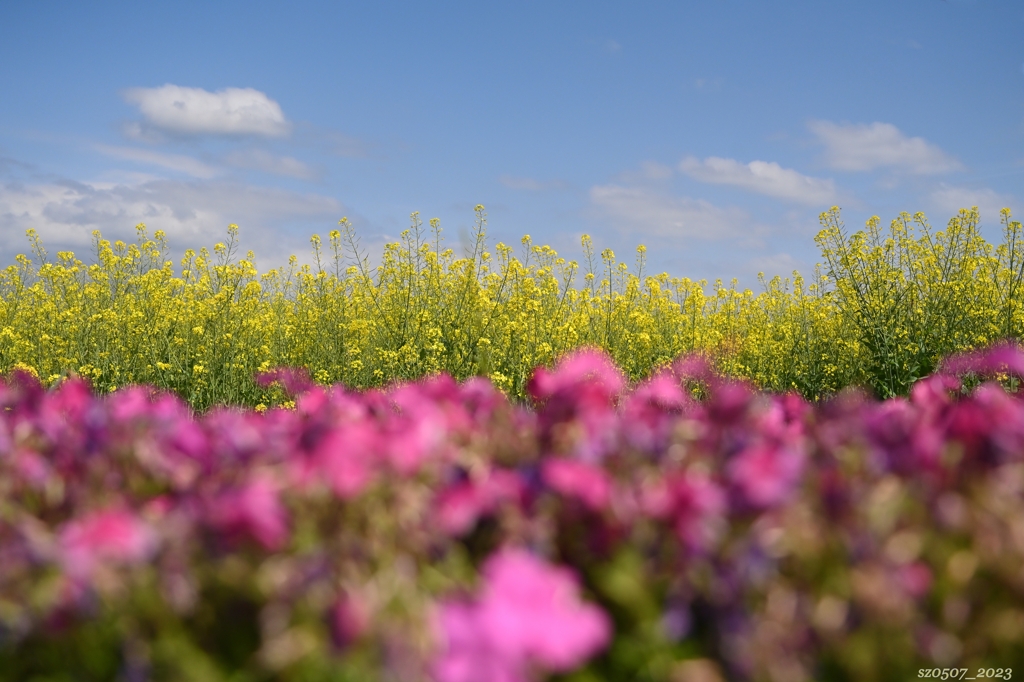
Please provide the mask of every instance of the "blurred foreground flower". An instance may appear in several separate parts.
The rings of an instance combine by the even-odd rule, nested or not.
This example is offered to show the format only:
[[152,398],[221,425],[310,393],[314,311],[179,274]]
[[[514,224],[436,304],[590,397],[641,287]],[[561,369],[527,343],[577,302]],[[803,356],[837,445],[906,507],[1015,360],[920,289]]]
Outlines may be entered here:
[[477,682],[483,680],[502,682],[523,682],[532,678],[535,671],[570,671],[606,646],[611,636],[611,622],[599,608],[581,601],[578,584],[567,569],[552,566],[522,550],[505,549],[489,558],[483,568],[483,585],[475,601],[448,601],[441,604],[438,620],[444,651],[434,663],[434,674],[439,682]]

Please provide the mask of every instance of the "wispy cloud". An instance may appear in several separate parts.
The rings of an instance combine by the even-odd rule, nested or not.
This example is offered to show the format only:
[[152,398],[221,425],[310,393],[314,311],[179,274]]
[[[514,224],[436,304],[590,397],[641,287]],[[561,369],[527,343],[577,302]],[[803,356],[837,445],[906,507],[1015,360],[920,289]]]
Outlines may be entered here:
[[252,149],[232,152],[225,157],[225,161],[232,166],[260,171],[277,175],[285,176],[308,180],[317,178],[320,174],[308,165],[299,160],[292,157],[274,155],[264,150]]
[[960,209],[978,206],[979,216],[983,224],[990,226],[998,225],[1000,220],[1000,210],[1007,207],[1012,208],[1018,203],[1012,196],[1001,194],[989,188],[973,188],[941,184],[938,188],[932,191],[929,196],[930,201],[936,208],[944,213],[943,219],[955,216]]
[[19,170],[23,171],[27,170],[31,170],[33,166],[13,158],[4,156],[0,156],[0,175],[4,175]]
[[147,124],[161,131],[185,135],[250,135],[274,137],[288,135],[292,126],[286,119],[279,104],[260,91],[250,88],[226,88],[215,92],[169,84],[155,88],[134,88],[126,90],[123,95],[127,102],[137,105]]
[[185,173],[194,177],[206,179],[211,178],[218,174],[217,169],[195,158],[183,155],[162,153],[147,149],[113,146],[98,144],[93,147],[101,153],[108,156],[151,165],[179,172]]
[[720,208],[704,200],[670,196],[642,187],[627,187],[615,185],[593,186],[590,191],[590,200],[603,216],[620,228],[647,235],[665,237],[694,237],[704,239],[719,239],[740,235],[749,221],[749,215],[739,208]]
[[933,144],[920,137],[908,137],[892,124],[877,122],[870,124],[838,124],[826,121],[812,121],[808,124],[811,131],[826,148],[826,161],[834,169],[848,171],[868,171],[880,168],[890,168],[916,174],[938,174],[963,169],[962,164]]
[[680,170],[698,181],[716,184],[730,185],[761,194],[808,205],[830,205],[836,202],[838,195],[833,180],[816,178],[803,175],[795,170],[783,168],[778,163],[755,160],[747,164],[731,159],[712,157],[701,160],[691,156],[682,160],[679,166]]
[[541,191],[552,190],[565,189],[566,183],[560,180],[556,180],[542,181],[527,177],[520,177],[507,175],[503,175],[499,177],[500,184],[511,189],[535,192]]
[[165,230],[173,248],[195,247],[222,239],[227,224],[236,223],[242,228],[243,243],[253,246],[257,253],[278,256],[288,246],[304,253],[309,232],[322,222],[326,227],[333,226],[338,218],[346,213],[344,206],[331,197],[219,181],[207,182],[164,180],[147,181],[138,185],[88,183],[63,180],[49,183],[0,183],[0,255],[5,263],[12,260],[14,254],[25,250],[24,234],[26,229],[35,228],[48,246],[70,248],[84,256],[94,230],[100,230],[109,238],[134,239],[134,225],[143,222],[152,230]]

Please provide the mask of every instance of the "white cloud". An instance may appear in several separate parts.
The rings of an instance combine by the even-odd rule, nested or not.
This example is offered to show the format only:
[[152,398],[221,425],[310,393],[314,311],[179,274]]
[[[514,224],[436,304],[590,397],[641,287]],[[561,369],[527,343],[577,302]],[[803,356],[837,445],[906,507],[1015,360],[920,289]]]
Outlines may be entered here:
[[273,174],[309,180],[314,179],[319,175],[315,170],[299,160],[292,157],[277,156],[263,150],[249,150],[232,152],[225,157],[225,162],[237,167],[251,169]]
[[908,137],[892,124],[876,122],[871,124],[837,124],[826,121],[810,121],[809,128],[826,147],[826,160],[832,168],[848,171],[867,171],[885,167],[901,170],[915,174],[936,174],[963,169],[961,163],[921,137]]
[[931,203],[940,211],[944,212],[943,221],[956,215],[960,209],[977,206],[979,210],[979,217],[983,225],[990,227],[998,226],[1001,220],[1000,213],[1001,209],[1007,207],[1013,208],[1015,201],[1011,196],[998,193],[988,188],[978,189],[942,184],[930,194]]
[[745,211],[735,208],[719,208],[703,200],[667,196],[645,188],[605,185],[592,187],[590,191],[590,200],[606,218],[621,227],[648,235],[668,237],[694,237],[704,239],[717,239],[741,235],[750,218]]
[[527,191],[542,191],[552,189],[564,189],[566,184],[560,180],[542,181],[527,177],[522,177],[503,175],[499,177],[499,182],[504,186],[511,189]]
[[173,249],[194,248],[222,240],[228,223],[240,225],[243,246],[254,249],[261,263],[286,260],[288,247],[299,253],[308,252],[308,237],[315,230],[331,230],[345,209],[338,201],[324,196],[222,182],[155,180],[136,185],[88,183],[63,181],[46,184],[0,183],[0,256],[3,262],[12,262],[14,254],[26,251],[25,229],[35,228],[51,252],[63,248],[74,250],[80,258],[87,259],[92,230],[101,230],[105,238],[134,240],[134,225],[144,221],[152,234],[156,229],[165,231]]
[[129,147],[119,147],[97,144],[94,149],[108,156],[147,164],[185,173],[194,177],[208,179],[218,174],[216,169],[195,158],[183,155],[161,153],[152,150]]
[[838,195],[833,180],[809,177],[791,169],[786,169],[773,162],[755,161],[745,164],[732,159],[710,157],[702,161],[693,157],[687,157],[680,162],[680,170],[698,181],[710,183],[731,185],[761,194],[809,205],[831,205],[835,203]]
[[673,171],[671,167],[655,161],[644,161],[641,165],[641,172],[646,179],[653,180],[664,180],[672,177]]
[[250,88],[226,88],[216,92],[167,84],[157,88],[132,88],[123,93],[125,100],[138,106],[149,125],[166,132],[190,135],[237,135],[282,136],[290,132],[291,125],[285,118],[279,104],[260,91]]

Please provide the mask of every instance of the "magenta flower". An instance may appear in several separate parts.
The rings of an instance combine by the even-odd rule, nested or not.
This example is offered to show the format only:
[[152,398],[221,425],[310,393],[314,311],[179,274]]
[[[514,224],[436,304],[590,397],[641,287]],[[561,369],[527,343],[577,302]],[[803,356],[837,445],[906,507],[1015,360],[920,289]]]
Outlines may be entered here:
[[279,499],[277,487],[267,476],[259,476],[240,488],[225,492],[215,499],[209,514],[209,523],[229,537],[246,536],[256,540],[261,546],[270,551],[278,550],[286,544],[289,534],[285,510]]
[[524,492],[524,485],[519,476],[512,472],[494,468],[479,479],[462,481],[446,489],[439,495],[435,504],[435,510],[438,527],[447,534],[457,537],[471,531],[481,517],[491,514],[503,503],[519,503]]
[[542,476],[545,483],[555,491],[567,497],[578,499],[592,510],[599,511],[607,506],[611,494],[612,482],[606,472],[598,466],[579,461],[553,457],[546,460],[542,466]]
[[[936,471],[944,437],[930,415],[915,404],[903,398],[893,398],[869,408],[863,418],[864,430],[883,459],[886,468],[902,474],[917,474]],[[930,391],[931,396],[920,390],[917,394],[917,399],[934,404],[938,397]]]
[[662,372],[642,383],[628,398],[620,414],[625,437],[633,446],[649,452],[655,452],[665,447],[673,425],[684,411],[693,405],[694,401],[682,389],[679,379],[670,372]]
[[721,528],[725,521],[726,497],[721,487],[706,474],[694,470],[669,475],[664,480],[648,481],[641,490],[641,503],[646,514],[654,518],[667,521],[674,527],[677,537],[690,551],[703,552],[710,548],[718,539]]
[[99,564],[108,562],[113,563],[134,564],[147,560],[157,548],[157,540],[155,534],[148,525],[129,512],[115,509],[94,512],[66,524],[59,534],[58,545],[62,563],[66,572],[74,578],[87,578]]
[[933,581],[933,577],[931,569],[925,563],[918,561],[900,567],[897,571],[897,578],[900,585],[907,594],[914,598],[921,598],[927,593],[931,586]]
[[625,385],[625,378],[607,355],[600,351],[587,349],[564,356],[552,371],[538,367],[528,385],[528,391],[540,406],[538,417],[543,446],[548,449],[569,454],[585,461],[597,462],[615,445],[618,426],[615,404]]
[[940,364],[939,371],[945,373],[957,375],[971,372],[981,374],[989,374],[1003,371],[1019,377],[1024,377],[1024,351],[1014,343],[1007,342],[994,345],[984,350],[968,352],[948,357]]
[[348,499],[359,495],[369,484],[376,472],[378,439],[378,433],[373,422],[364,419],[332,430],[321,439],[315,450],[307,476],[325,480],[339,498]]
[[344,649],[364,635],[370,626],[371,612],[366,600],[353,593],[342,593],[335,601],[329,610],[328,623],[333,645],[339,649]]
[[755,508],[768,508],[782,503],[791,495],[799,480],[803,470],[803,456],[799,451],[783,446],[760,444],[747,448],[732,458],[727,466],[727,475],[746,503]]
[[568,569],[552,566],[522,550],[505,549],[490,557],[483,567],[483,585],[478,599],[473,603],[450,602],[442,603],[438,620],[444,645],[443,653],[435,660],[434,674],[438,682],[474,682],[482,680],[526,681],[529,671],[539,668],[547,671],[566,672],[576,668],[607,645],[611,635],[610,619],[598,607],[582,602],[575,576]]
[[606,353],[595,349],[583,349],[563,356],[558,362],[553,371],[542,367],[537,369],[529,383],[528,390],[535,400],[541,402],[562,393],[574,391],[583,384],[594,384],[600,386],[609,398],[615,396],[625,388],[625,378]]
[[445,652],[434,660],[432,670],[434,678],[439,682],[528,682],[526,663],[519,657],[509,657],[495,647],[492,637],[486,636],[482,627],[481,611],[475,604],[456,601],[447,601],[441,605],[435,619],[435,629],[439,631],[444,642]]
[[[383,426],[384,436],[381,440],[386,459],[399,475],[408,476],[413,474],[432,456],[437,453],[444,443],[448,434],[448,416],[431,397],[417,385],[410,384],[398,387],[389,396],[398,413],[389,414]],[[434,378],[435,388],[455,388],[450,376],[446,382]]]

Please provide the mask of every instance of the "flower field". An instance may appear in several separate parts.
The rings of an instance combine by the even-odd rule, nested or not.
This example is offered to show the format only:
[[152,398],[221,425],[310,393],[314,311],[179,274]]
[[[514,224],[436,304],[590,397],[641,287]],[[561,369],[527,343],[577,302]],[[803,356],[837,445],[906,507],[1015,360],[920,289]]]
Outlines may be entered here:
[[365,392],[316,386],[301,372],[281,370],[261,376],[295,397],[295,409],[216,408],[197,418],[177,396],[138,386],[96,398],[79,378],[47,392],[30,374],[17,371],[0,391],[0,680],[345,680],[528,681],[554,674],[565,680],[903,680],[926,669],[1021,669],[1024,648],[1024,400],[990,380],[964,390],[958,376],[1024,375],[1024,353],[1011,345],[952,358],[904,397],[876,402],[855,391],[815,406],[795,394],[771,395],[716,374],[703,358],[685,356],[633,388],[604,352],[583,349],[534,374],[527,388],[535,407],[515,405],[483,378],[457,383],[447,375]]
[[1024,667],[1024,351],[1012,340],[1021,338],[1024,261],[1020,224],[1003,211],[1004,244],[992,248],[978,233],[977,211],[963,211],[936,234],[919,214],[847,235],[836,208],[822,215],[822,270],[814,282],[771,280],[762,294],[642,273],[643,251],[633,274],[608,251],[574,283],[579,266],[528,242],[520,260],[504,244],[485,252],[483,208],[478,206],[476,251],[461,260],[442,247],[436,222],[429,241],[417,221],[372,272],[347,221],[330,237],[327,257],[314,237],[316,265],[258,273],[251,254],[237,260],[234,241],[185,256],[177,273],[166,259],[162,234],[127,245],[96,240],[97,264],[87,266],[64,252],[51,262],[41,243],[2,275],[0,414],[0,680],[392,681],[492,682],[907,680],[920,677],[1009,679]]
[[821,215],[822,266],[812,279],[764,280],[763,292],[645,272],[645,248],[639,247],[633,270],[607,249],[596,257],[590,237],[583,237],[584,263],[568,261],[524,236],[521,256],[504,243],[487,250],[484,207],[477,206],[475,240],[460,259],[446,246],[437,220],[426,231],[416,214],[400,242],[387,246],[380,267],[370,268],[351,225],[344,219],[325,244],[313,236],[314,266],[291,265],[259,273],[252,252],[238,259],[236,226],[212,251],[187,251],[175,269],[161,232],[150,238],[141,224],[136,244],[111,243],[96,233],[94,263],[88,265],[67,251],[50,258],[37,236],[30,234],[33,253],[0,273],[0,373],[21,367],[48,384],[78,374],[103,393],[130,384],[147,384],[174,391],[197,410],[228,404],[264,409],[281,403],[284,395],[255,385],[254,374],[279,366],[304,367],[318,384],[370,388],[444,372],[459,380],[484,375],[515,401],[527,401],[526,385],[534,369],[580,346],[603,348],[632,381],[642,379],[680,355],[697,351],[711,358],[721,372],[775,392],[795,391],[814,401],[854,384],[882,397],[906,395],[914,381],[930,374],[941,357],[1024,334],[1024,232],[1006,209],[1002,216],[1004,241],[995,247],[980,236],[977,210],[963,210],[936,233],[921,214],[902,214],[884,231],[876,218],[854,235],[845,231],[837,207]]

